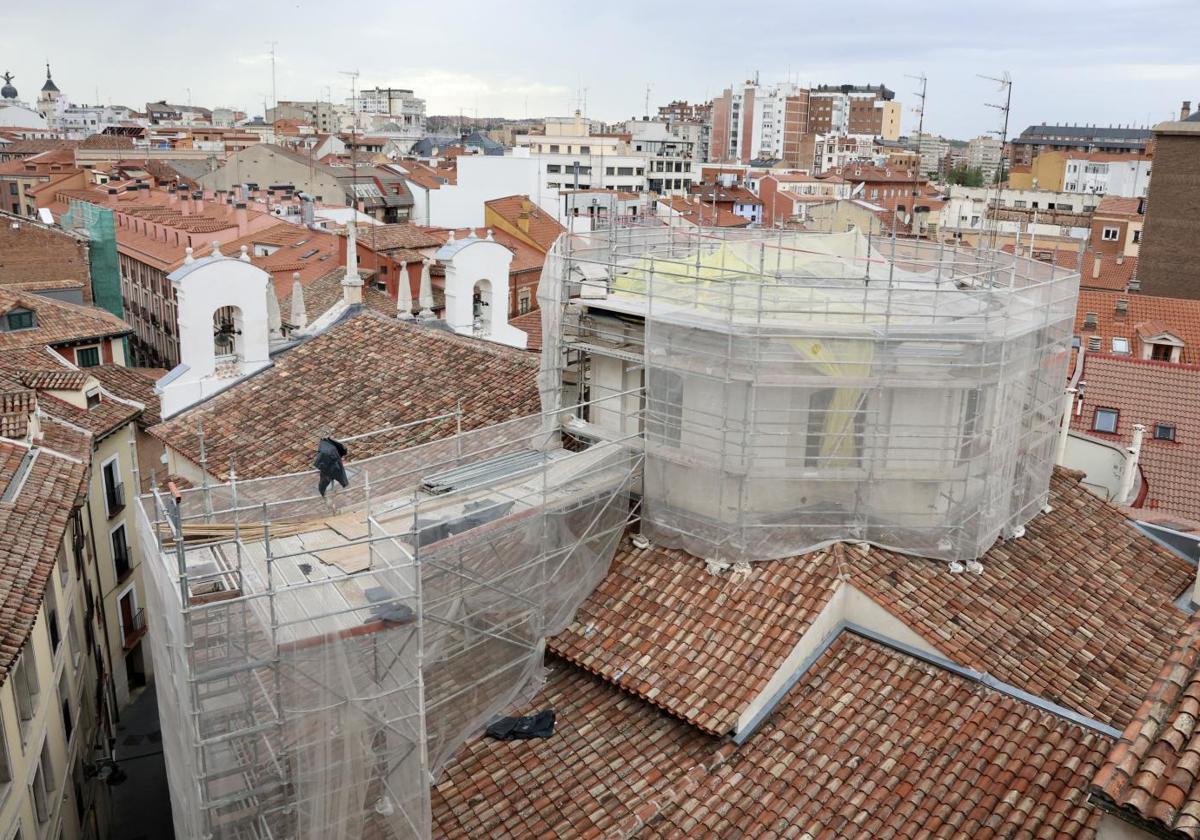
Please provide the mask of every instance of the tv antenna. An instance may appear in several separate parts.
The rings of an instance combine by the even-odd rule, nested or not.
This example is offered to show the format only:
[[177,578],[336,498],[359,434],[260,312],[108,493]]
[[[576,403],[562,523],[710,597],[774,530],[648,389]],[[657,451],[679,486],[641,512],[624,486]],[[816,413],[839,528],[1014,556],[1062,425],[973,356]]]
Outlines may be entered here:
[[[278,103],[276,92],[276,55],[275,48],[279,42],[275,41],[268,42],[270,49],[270,53],[272,80],[272,97],[271,95],[272,106],[277,109]],[[266,116],[264,112],[264,118]]]
[[[993,180],[997,188],[996,199],[996,208],[1000,210],[1005,172],[1005,150],[1011,105],[1012,81],[1010,73],[1006,70],[1001,76],[995,77],[977,73],[978,78],[996,82],[1000,85],[999,92],[1004,94],[1004,104],[994,103],[984,103],[989,107],[1001,112],[1003,116],[1001,129],[987,132],[998,135],[1001,143],[1000,154],[1000,162]],[[998,233],[998,224],[994,224],[992,229],[991,246],[995,249]]]
[[927,83],[927,76],[923,72],[919,75],[906,74],[907,78],[914,79],[920,83],[920,89],[914,93],[920,103],[915,110],[918,115],[917,148],[918,160],[916,177],[913,182],[912,196],[917,196],[917,183],[919,179],[921,166],[921,145],[923,134],[923,120],[926,101]]

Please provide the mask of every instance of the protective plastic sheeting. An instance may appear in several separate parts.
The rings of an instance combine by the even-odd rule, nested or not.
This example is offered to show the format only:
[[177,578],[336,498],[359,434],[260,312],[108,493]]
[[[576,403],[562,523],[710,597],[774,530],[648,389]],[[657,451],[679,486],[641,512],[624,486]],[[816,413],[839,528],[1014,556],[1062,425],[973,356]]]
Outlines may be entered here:
[[643,531],[651,540],[721,562],[764,560],[799,554],[838,540],[860,541],[948,561],[979,558],[1000,535],[1017,533],[1046,501],[1079,275],[1006,253],[909,240],[869,241],[857,232],[834,234],[628,225],[561,239],[546,264],[539,290],[545,345],[542,389],[547,411],[570,405],[579,393],[591,396],[590,422],[625,433],[631,418],[626,391],[636,383],[645,387],[638,420],[645,441]]

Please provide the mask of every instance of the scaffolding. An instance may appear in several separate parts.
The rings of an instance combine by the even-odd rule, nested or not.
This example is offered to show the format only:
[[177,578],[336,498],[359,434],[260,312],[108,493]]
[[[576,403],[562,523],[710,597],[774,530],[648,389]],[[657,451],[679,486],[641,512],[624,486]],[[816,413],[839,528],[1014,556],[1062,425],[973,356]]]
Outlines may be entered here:
[[95,305],[120,318],[124,317],[123,300],[116,242],[114,215],[111,209],[76,199],[71,199],[67,212],[63,214],[61,225],[64,229],[73,230],[89,239],[89,271],[92,296]]
[[339,840],[364,837],[423,838],[430,836],[429,785],[461,744],[497,714],[531,695],[540,685],[545,638],[565,628],[578,605],[606,573],[619,539],[631,519],[630,486],[641,456],[631,441],[574,437],[539,414],[349,464],[351,486],[321,497],[313,471],[241,482],[208,483],[172,495],[155,487],[138,505],[138,533],[147,562],[147,592],[166,765],[178,838],[291,838]]
[[[733,563],[793,556],[836,541],[856,541],[953,562],[977,560],[1000,536],[1015,536],[1046,503],[1077,294],[1078,274],[1012,254],[942,242],[777,229],[716,229],[648,223],[617,223],[589,234],[562,237],[549,256],[538,291],[545,339],[540,384],[546,411],[588,402],[582,413],[592,425],[644,436],[642,531],[652,540],[718,562]],[[644,386],[640,405],[630,405],[629,389]]]

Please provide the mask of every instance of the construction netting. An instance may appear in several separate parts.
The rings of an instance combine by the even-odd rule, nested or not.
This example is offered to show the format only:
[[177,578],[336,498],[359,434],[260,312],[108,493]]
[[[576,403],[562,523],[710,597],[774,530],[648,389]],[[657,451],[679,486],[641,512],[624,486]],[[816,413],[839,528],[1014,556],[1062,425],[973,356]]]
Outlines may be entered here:
[[[547,411],[588,399],[587,420],[625,434],[634,422],[644,436],[643,531],[651,539],[720,562],[739,562],[792,556],[835,541],[860,541],[925,556],[958,561],[977,558],[1003,533],[1017,533],[1047,500],[1079,275],[1006,253],[920,240],[870,239],[861,234],[629,225],[560,239],[548,259],[539,288],[544,340],[541,391]],[[645,394],[632,412],[628,393],[640,385]]]
[[86,235],[89,241],[89,268],[92,296],[95,305],[119,317],[124,318],[123,303],[113,210],[73,198],[61,220],[61,227]]
[[178,502],[156,489],[139,504],[139,534],[147,560],[151,639],[160,686],[159,704],[177,837],[195,838],[424,838],[430,834],[429,784],[465,740],[540,686],[545,638],[565,628],[578,605],[604,576],[630,516],[630,486],[640,455],[622,442],[564,441],[536,415],[347,465],[351,484],[320,497],[316,472],[240,482],[210,483],[182,491]]

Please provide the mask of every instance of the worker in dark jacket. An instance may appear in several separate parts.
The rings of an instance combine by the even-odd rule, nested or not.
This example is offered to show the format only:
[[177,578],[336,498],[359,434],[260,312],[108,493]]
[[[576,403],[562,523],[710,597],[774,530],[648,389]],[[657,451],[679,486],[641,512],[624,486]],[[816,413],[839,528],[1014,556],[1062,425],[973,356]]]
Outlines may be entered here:
[[326,489],[335,480],[344,488],[348,486],[348,478],[343,463],[343,459],[347,453],[347,449],[343,444],[329,436],[325,436],[320,440],[314,466],[319,472],[319,492],[324,497]]

